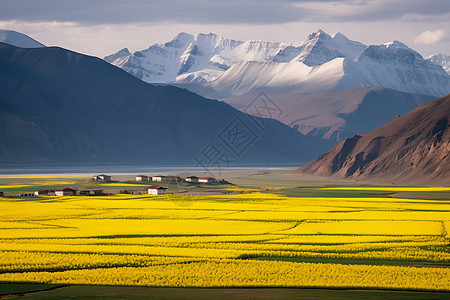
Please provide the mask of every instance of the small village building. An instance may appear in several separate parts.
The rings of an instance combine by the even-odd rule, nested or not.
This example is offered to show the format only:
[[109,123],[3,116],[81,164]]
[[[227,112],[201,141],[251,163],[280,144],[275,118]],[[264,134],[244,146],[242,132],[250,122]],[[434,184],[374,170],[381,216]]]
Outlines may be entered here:
[[154,181],[160,182],[165,181],[166,176],[158,175],[160,176],[153,176],[151,177],[153,182]]
[[33,197],[34,195],[34,193],[19,193],[19,197]]
[[89,196],[91,195],[91,191],[89,190],[81,190],[79,193],[79,195],[84,196]]
[[190,177],[186,177],[185,180],[187,182],[198,182],[199,180],[200,179],[196,176],[188,176]]
[[52,192],[54,191],[46,190],[41,190],[39,191],[35,191],[34,194],[36,196],[47,196]]
[[4,196],[4,192],[2,191],[0,191],[0,197],[3,197]]
[[76,189],[70,188],[62,188],[64,189],[57,190],[55,191],[55,195],[60,196],[75,196],[76,194]]
[[103,174],[95,176],[93,176],[91,180],[94,181],[107,182],[111,182],[111,176]]
[[177,176],[164,176],[161,175],[157,176],[152,176],[152,181],[163,182],[181,182],[181,178]]
[[95,196],[105,195],[104,191],[99,189],[95,189],[97,190],[92,190],[92,194]]
[[167,193],[167,189],[161,186],[151,186],[149,187],[148,188],[148,194],[156,195],[160,195],[165,194]]
[[180,182],[183,180],[180,177],[176,176],[166,176],[165,179],[166,182]]
[[146,181],[150,181],[151,177],[149,176],[143,175],[140,175],[136,176],[136,181],[142,181],[140,182]]
[[198,180],[198,182],[205,183],[212,183],[216,181],[215,178],[211,177],[200,177]]

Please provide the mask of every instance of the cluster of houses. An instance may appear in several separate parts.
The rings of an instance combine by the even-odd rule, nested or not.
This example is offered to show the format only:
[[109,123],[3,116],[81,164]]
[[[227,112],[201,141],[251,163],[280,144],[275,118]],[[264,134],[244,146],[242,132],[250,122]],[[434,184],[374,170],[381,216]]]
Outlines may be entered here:
[[34,191],[34,193],[19,193],[19,196],[22,197],[44,196],[74,196],[78,195],[83,196],[89,196],[94,195],[92,196],[104,195],[104,194],[103,190],[82,190],[78,191],[77,189],[67,187],[67,188],[60,189],[56,190],[42,190]]
[[[52,190],[44,190],[36,191],[30,196],[74,196],[78,195],[82,196],[99,195],[104,195],[104,194],[103,190],[96,189],[94,190],[82,190],[78,191],[77,189],[71,188],[62,188],[64,189]],[[24,195],[26,194],[22,192],[20,196],[25,197],[29,195]]]
[[161,175],[155,176],[139,175],[137,176],[136,177],[136,181],[141,182],[149,181],[158,182],[180,182],[201,183],[212,183],[216,182],[216,179],[212,177],[203,177],[191,176],[183,178],[176,176],[163,176]]
[[[178,176],[167,176],[161,175],[155,176],[139,175],[135,177],[137,182],[171,182],[202,183],[212,183],[216,182],[216,179],[212,177],[203,177],[191,176],[183,178]],[[19,196],[22,197],[45,196],[77,196],[75,195],[87,196],[94,195],[94,196],[106,194],[101,190],[97,189],[91,190],[82,190],[78,191],[77,189],[66,187],[66,188],[55,190],[40,190],[33,193],[20,193]],[[148,194],[156,195],[167,194],[167,188],[160,186],[155,186],[147,187]],[[103,174],[94,176],[89,181],[100,182],[111,182],[111,176]],[[3,191],[0,191],[0,197],[4,196]]]
[[111,182],[111,176],[103,174],[95,176],[94,175],[91,179],[91,181],[100,182]]
[[[156,176],[138,175],[136,177],[136,181],[141,182],[146,182],[144,181],[151,182],[149,181],[158,182],[177,182],[200,183],[212,183],[216,182],[216,179],[212,177],[203,177],[191,176],[183,178],[176,176],[166,176],[160,175]],[[167,194],[167,188],[160,186],[149,186],[148,189],[148,194],[154,195],[158,195]]]

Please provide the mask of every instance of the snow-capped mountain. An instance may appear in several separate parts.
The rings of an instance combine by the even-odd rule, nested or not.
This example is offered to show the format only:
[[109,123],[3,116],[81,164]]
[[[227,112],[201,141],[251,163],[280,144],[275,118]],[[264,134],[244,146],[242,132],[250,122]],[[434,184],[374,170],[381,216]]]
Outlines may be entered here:
[[317,32],[309,35],[306,41],[300,43],[296,46],[288,46],[284,49],[280,50],[272,60],[276,62],[288,62],[295,61],[302,62],[309,66],[314,66],[319,65],[337,58],[355,59],[366,47],[364,44],[350,40],[340,33],[335,34],[333,37],[327,34],[324,31],[320,30]]
[[426,60],[433,62],[439,65],[449,74],[450,74],[450,57],[449,55],[441,54],[436,54],[426,57]]
[[171,41],[164,44],[155,44],[144,50],[131,53],[125,48],[112,55],[105,57],[105,60],[125,70],[135,76],[147,82],[171,83],[178,82],[205,83],[216,79],[234,64],[244,61],[264,61],[272,57],[288,45],[283,43],[259,41],[238,41],[213,34],[202,34],[192,35],[185,33],[180,33]]
[[380,86],[400,91],[433,96],[442,96],[450,93],[450,76],[438,65],[424,59],[420,54],[397,41],[381,45],[372,45],[368,47],[362,52],[360,56],[353,61],[344,61],[344,74],[343,79],[339,82],[338,89],[355,87],[355,83],[361,86]]
[[44,47],[46,46],[39,42],[24,34],[15,31],[9,30],[4,30],[0,29],[0,42],[23,48],[36,48]]
[[150,83],[168,83],[177,84],[206,97],[224,99],[254,95],[263,89],[282,96],[331,90],[337,90],[356,87],[368,87],[377,86],[402,91],[439,97],[450,93],[450,76],[437,64],[429,60],[425,60],[420,54],[398,41],[380,45],[366,45],[349,39],[339,32],[332,36],[320,30],[309,35],[307,40],[294,44],[258,41],[239,41],[222,37],[211,33],[193,35],[182,33],[168,43],[151,45],[148,49],[131,53],[125,48],[115,54],[105,57],[105,60]]
[[[288,62],[277,63],[272,61],[256,62],[241,62],[234,65],[216,80],[199,85],[184,85],[189,89],[209,98],[230,99],[237,97],[253,97],[261,91],[269,92],[278,98],[301,93],[305,94],[359,87],[369,87],[378,86],[399,91],[439,97],[438,96],[450,93],[450,76],[439,66],[422,58],[419,54],[402,43],[397,41],[381,45],[372,45],[365,48],[355,60],[342,57],[338,57],[319,65],[309,66],[302,62],[297,57]],[[310,55],[306,57],[311,61],[314,55]]]

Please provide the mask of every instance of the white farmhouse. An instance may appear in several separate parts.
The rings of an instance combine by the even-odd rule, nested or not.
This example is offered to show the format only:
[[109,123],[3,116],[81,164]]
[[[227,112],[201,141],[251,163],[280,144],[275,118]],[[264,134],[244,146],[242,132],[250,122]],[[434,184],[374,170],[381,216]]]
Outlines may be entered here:
[[185,180],[187,182],[198,182],[199,180],[200,179],[196,176],[188,176],[190,177],[186,177]]
[[198,177],[198,182],[203,183],[212,183],[216,181],[215,178],[211,177],[200,177],[199,179]]
[[152,178],[152,181],[156,181],[160,182],[165,181],[166,176],[165,176],[159,175],[161,176],[154,176],[150,177]]
[[136,177],[136,181],[142,181],[140,182],[145,181],[150,181],[151,177],[144,175],[139,175],[137,176]]
[[152,181],[165,182],[180,182],[181,180],[181,178],[177,176],[165,176],[159,175],[161,176],[154,176],[152,177]]
[[148,194],[156,195],[160,195],[165,194],[167,193],[167,189],[163,187],[159,186],[152,186],[148,187]]
[[57,190],[55,191],[55,195],[58,196],[75,196],[76,194],[76,189],[70,188],[62,188],[64,189]]

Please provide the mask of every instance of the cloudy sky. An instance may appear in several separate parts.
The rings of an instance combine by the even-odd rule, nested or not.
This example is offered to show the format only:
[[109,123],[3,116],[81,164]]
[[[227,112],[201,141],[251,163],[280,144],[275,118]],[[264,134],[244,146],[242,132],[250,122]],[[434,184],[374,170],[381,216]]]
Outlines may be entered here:
[[48,46],[57,45],[80,52],[101,57],[127,47],[131,50],[141,50],[156,42],[166,42],[182,31],[190,33],[206,33],[213,32],[227,37],[244,40],[253,39],[287,42],[297,42],[305,39],[309,33],[322,29],[330,34],[341,32],[351,39],[360,41],[367,44],[385,43],[394,40],[400,40],[424,55],[439,53],[450,54],[450,0],[309,0],[163,0],[0,0],[0,28],[19,31],[29,35]]

